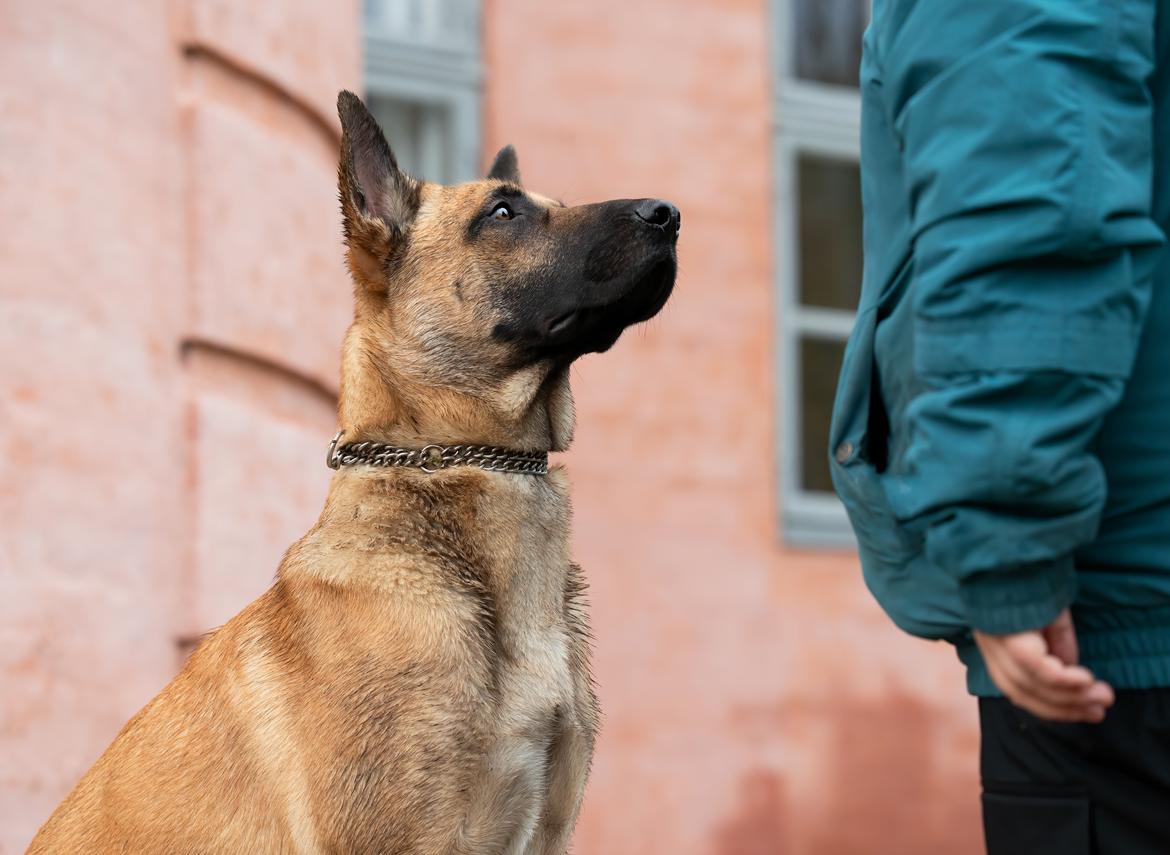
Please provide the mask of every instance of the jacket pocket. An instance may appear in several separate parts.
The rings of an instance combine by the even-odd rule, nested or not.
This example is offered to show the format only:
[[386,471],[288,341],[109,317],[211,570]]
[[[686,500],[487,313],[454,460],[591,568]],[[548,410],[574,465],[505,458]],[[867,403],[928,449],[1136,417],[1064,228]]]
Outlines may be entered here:
[[883,474],[889,442],[889,419],[881,400],[874,349],[876,330],[883,314],[875,304],[861,311],[847,346],[835,400],[830,437],[831,471],[835,488],[844,505],[858,540],[863,575],[868,588],[888,615],[902,630],[925,639],[956,638],[966,633],[955,577],[925,561],[921,533],[907,530],[896,517],[885,490]]

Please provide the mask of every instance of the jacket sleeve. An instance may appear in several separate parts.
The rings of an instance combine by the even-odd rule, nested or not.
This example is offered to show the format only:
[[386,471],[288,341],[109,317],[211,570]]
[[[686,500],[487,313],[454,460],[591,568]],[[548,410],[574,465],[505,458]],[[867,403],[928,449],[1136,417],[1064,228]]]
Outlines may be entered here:
[[914,371],[918,392],[906,416],[910,444],[890,482],[898,517],[923,533],[927,560],[940,571],[956,574],[969,626],[995,634],[1044,626],[1074,599],[1076,584],[1072,552],[1095,536],[1106,493],[1105,476],[1093,446],[1104,419],[1120,398],[1135,356],[1150,295],[1151,265],[1163,235],[1151,216],[1153,128],[1149,79],[1153,70],[1154,0],[1094,3],[1057,0],[932,0],[901,4],[911,10],[878,35],[885,40],[887,103],[904,161],[914,240]]

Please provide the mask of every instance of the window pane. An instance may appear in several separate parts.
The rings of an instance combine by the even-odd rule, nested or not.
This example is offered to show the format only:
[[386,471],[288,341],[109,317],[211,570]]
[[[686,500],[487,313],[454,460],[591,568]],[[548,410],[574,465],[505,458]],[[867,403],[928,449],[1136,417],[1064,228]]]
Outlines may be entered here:
[[364,21],[367,32],[416,44],[437,44],[464,49],[478,50],[479,0],[364,0]]
[[799,271],[799,300],[804,305],[854,311],[858,306],[862,269],[862,222],[859,169],[857,163],[801,154],[798,161]]
[[409,174],[422,179],[444,183],[452,180],[448,114],[446,110],[438,106],[422,105],[399,99],[371,95],[367,100],[373,114],[381,126],[401,168]]
[[822,83],[858,87],[862,35],[869,19],[869,0],[796,0],[794,28],[795,73],[798,78]]
[[828,439],[832,407],[845,345],[843,341],[819,339],[806,337],[800,340],[800,378],[801,485],[805,490],[831,492],[832,488],[828,460]]

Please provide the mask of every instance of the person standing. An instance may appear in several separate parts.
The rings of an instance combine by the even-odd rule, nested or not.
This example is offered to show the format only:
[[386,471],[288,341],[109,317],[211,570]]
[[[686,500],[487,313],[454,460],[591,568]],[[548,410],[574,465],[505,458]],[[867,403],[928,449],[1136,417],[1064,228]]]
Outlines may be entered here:
[[862,180],[865,268],[858,317],[844,357],[829,442],[834,483],[856,532],[866,584],[899,627],[915,635],[954,643],[980,707],[984,831],[989,855],[1140,855],[1170,852],[1170,254],[1165,241],[1170,215],[1170,0],[875,0],[862,56]]

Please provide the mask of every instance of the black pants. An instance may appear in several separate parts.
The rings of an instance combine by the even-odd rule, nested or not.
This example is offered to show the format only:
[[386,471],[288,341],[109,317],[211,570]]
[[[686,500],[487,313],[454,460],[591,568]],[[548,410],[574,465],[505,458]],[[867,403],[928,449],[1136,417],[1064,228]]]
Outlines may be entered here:
[[983,818],[988,855],[1170,855],[1170,689],[1117,692],[1117,701],[1101,725],[1048,723],[1022,711],[1003,699],[981,698]]

